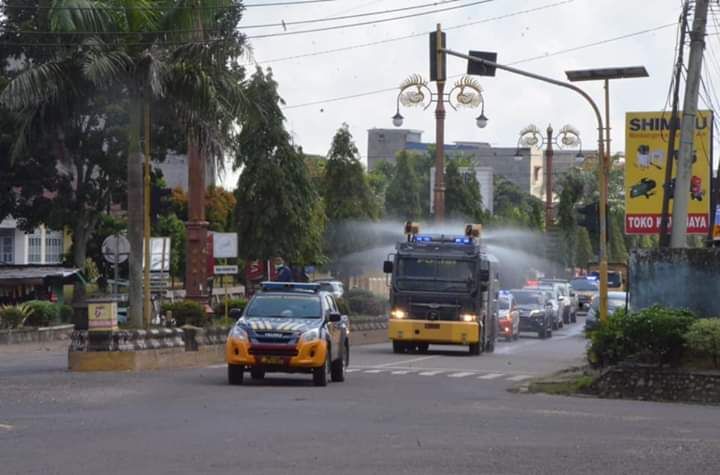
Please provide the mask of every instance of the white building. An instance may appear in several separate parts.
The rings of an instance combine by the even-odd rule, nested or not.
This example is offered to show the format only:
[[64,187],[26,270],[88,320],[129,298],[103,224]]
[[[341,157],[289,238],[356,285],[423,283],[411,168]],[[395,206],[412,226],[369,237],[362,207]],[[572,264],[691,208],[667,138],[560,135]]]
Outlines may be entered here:
[[70,242],[63,231],[52,231],[43,226],[37,228],[30,234],[18,229],[16,220],[8,218],[0,222],[0,265],[56,265],[62,263],[64,255],[69,248]]

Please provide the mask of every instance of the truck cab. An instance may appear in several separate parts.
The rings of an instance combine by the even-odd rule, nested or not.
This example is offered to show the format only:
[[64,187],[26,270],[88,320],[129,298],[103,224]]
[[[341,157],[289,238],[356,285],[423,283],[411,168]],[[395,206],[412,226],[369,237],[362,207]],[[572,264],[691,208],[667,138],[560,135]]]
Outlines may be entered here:
[[454,345],[466,345],[470,354],[477,355],[484,351],[493,351],[497,332],[497,312],[495,304],[498,288],[496,277],[497,260],[481,246],[480,225],[467,225],[465,234],[449,235],[438,235],[420,234],[418,226],[408,222],[406,226],[406,240],[397,244],[396,251],[384,265],[384,271],[390,275],[390,296],[391,312],[389,320],[389,336],[395,353],[414,351],[425,352],[431,344]]

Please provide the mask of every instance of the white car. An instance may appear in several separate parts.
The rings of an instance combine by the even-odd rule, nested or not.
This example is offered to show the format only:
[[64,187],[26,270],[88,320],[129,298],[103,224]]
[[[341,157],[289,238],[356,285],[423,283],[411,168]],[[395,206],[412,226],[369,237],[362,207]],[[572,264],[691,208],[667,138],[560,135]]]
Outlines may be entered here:
[[344,285],[341,281],[333,280],[324,280],[320,281],[316,281],[316,283],[320,284],[322,290],[330,292],[335,298],[335,299],[339,299],[343,297],[345,292]]

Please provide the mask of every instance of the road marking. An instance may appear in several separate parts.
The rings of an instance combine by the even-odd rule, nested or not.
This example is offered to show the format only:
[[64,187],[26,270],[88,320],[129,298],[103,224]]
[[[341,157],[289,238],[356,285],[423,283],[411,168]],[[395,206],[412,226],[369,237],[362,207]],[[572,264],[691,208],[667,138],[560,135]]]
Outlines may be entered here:
[[5,424],[0,424],[0,429],[7,430],[5,431],[10,431],[14,429],[14,427],[13,425]]
[[348,368],[347,370],[346,368],[346,373],[351,373],[355,372],[360,371],[360,369],[354,368]]
[[377,374],[383,372],[383,370],[381,369],[373,369],[369,370],[365,370],[364,373],[369,374]]
[[426,371],[418,373],[418,375],[423,376],[434,376],[443,373],[443,371]]
[[507,378],[507,381],[516,381],[514,382],[520,381],[531,378],[533,376],[525,375],[518,375],[514,376]]
[[215,369],[222,368],[226,367],[226,364],[219,364],[215,365],[212,365],[207,368]]
[[426,356],[424,357],[420,357],[407,360],[402,360],[394,362],[378,365],[375,366],[379,368],[382,367],[396,366],[407,363],[422,361],[434,358],[437,356]]
[[397,375],[406,375],[411,372],[407,370],[402,370],[398,371],[392,371],[392,373],[390,374]]
[[485,380],[490,380],[498,378],[503,376],[505,374],[501,373],[490,373],[479,377],[478,379]]
[[448,377],[455,378],[461,378],[473,375],[476,373],[472,372],[458,372],[460,373],[456,373],[448,375]]

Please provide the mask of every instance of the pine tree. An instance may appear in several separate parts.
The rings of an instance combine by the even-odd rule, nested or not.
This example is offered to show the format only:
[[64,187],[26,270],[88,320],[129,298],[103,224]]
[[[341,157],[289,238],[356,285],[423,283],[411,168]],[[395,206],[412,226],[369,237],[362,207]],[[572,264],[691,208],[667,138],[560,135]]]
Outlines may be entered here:
[[410,160],[410,155],[405,151],[398,153],[395,172],[386,192],[385,201],[385,208],[390,216],[406,220],[416,220],[421,216],[420,197],[420,182],[413,166]]
[[482,203],[482,197],[480,191],[480,187],[475,175],[474,170],[471,169],[469,173],[461,173],[458,163],[454,160],[450,160],[446,168],[445,175],[445,184],[446,188],[445,197],[445,213],[448,218],[452,218],[470,220],[477,223],[482,223],[486,219]]

